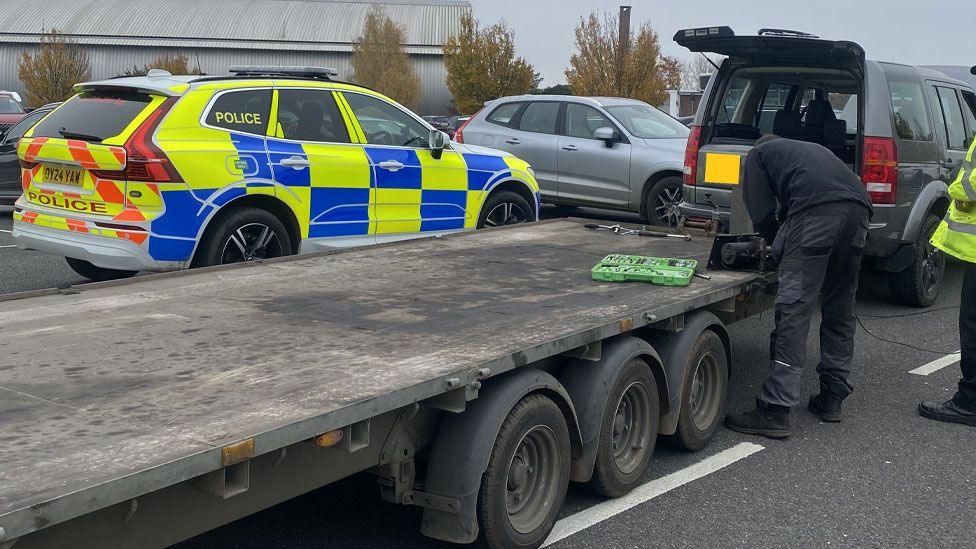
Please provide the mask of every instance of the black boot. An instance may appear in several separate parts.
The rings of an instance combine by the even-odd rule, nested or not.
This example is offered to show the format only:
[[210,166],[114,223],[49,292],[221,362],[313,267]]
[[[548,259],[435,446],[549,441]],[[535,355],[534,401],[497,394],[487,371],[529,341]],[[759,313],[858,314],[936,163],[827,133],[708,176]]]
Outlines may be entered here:
[[822,421],[836,423],[842,420],[841,407],[843,399],[821,392],[822,393],[810,397],[808,405],[808,409],[820,418]]
[[774,410],[771,406],[757,400],[757,407],[753,410],[728,414],[725,420],[725,426],[731,430],[747,434],[759,435],[771,438],[788,438],[791,434],[791,428],[789,420],[789,409],[784,407],[778,407]]
[[927,401],[920,403],[918,409],[920,415],[926,418],[944,422],[958,423],[972,426],[976,426],[976,412],[965,409],[956,404],[954,400],[949,400],[942,403]]

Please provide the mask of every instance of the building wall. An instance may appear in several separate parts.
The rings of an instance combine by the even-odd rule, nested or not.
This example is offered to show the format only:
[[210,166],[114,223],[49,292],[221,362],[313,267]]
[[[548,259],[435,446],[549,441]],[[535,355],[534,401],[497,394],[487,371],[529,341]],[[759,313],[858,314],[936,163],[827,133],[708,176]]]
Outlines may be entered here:
[[[256,49],[188,48],[171,49],[154,47],[113,46],[106,45],[83,45],[89,56],[92,67],[92,78],[96,80],[116,76],[130,68],[150,63],[163,53],[187,55],[191,68],[198,66],[205,72],[214,75],[226,74],[231,65],[287,65],[332,67],[338,70],[340,79],[350,80],[353,72],[350,62],[351,54],[347,52],[305,51],[272,51]],[[447,114],[453,105],[453,100],[446,86],[446,72],[441,55],[410,55],[421,78],[423,90],[419,114]],[[0,43],[0,89],[23,93],[24,89],[18,75],[18,64],[22,51],[34,51],[37,46],[33,44]]]

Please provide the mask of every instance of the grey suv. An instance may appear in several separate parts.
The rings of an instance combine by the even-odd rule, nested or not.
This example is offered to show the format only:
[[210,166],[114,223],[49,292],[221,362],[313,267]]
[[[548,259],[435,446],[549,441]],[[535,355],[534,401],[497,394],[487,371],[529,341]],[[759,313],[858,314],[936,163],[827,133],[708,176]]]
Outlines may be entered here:
[[530,95],[503,98],[490,102],[455,134],[456,141],[505,150],[527,161],[535,171],[543,202],[575,206],[590,206],[619,210],[639,212],[653,224],[674,225],[678,221],[677,206],[681,199],[681,169],[688,129],[674,118],[643,102],[630,99]]
[[674,40],[694,52],[712,52],[727,56],[707,87],[691,128],[684,166],[684,199],[678,208],[684,220],[691,224],[717,219],[728,226],[731,190],[741,182],[742,161],[760,135],[772,132],[784,137],[819,143],[831,150],[861,177],[875,205],[865,264],[888,277],[892,297],[906,305],[927,306],[934,302],[941,288],[945,259],[928,241],[949,206],[947,186],[956,172],[976,131],[976,94],[970,86],[931,69],[866,60],[863,49],[854,42],[825,40],[795,31],[761,30],[758,36],[736,36],[728,26],[678,31]]

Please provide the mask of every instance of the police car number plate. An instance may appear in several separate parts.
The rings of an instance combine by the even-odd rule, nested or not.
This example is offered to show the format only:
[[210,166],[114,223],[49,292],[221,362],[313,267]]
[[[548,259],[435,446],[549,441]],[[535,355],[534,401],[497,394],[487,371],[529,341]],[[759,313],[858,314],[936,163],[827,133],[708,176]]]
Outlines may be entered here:
[[43,171],[43,181],[47,183],[78,187],[82,187],[84,183],[84,170],[79,168],[62,167],[45,165]]

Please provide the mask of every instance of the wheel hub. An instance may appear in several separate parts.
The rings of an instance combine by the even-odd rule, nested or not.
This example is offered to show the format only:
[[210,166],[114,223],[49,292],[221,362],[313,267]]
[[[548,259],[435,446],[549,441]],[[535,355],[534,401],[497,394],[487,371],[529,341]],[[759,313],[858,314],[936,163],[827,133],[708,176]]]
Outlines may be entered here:
[[635,382],[628,387],[622,395],[614,415],[612,437],[611,441],[614,461],[618,469],[626,475],[634,471],[642,464],[650,435],[650,400],[646,387],[643,383]]
[[559,447],[554,433],[547,426],[539,425],[528,430],[519,443],[508,467],[506,486],[506,506],[510,523],[515,530],[521,533],[530,533],[539,527],[545,520],[558,489],[557,466],[559,459]]

